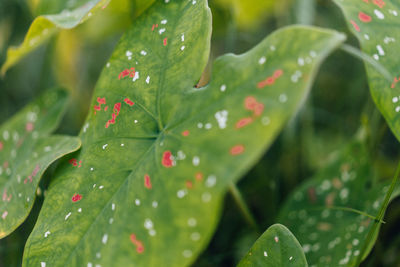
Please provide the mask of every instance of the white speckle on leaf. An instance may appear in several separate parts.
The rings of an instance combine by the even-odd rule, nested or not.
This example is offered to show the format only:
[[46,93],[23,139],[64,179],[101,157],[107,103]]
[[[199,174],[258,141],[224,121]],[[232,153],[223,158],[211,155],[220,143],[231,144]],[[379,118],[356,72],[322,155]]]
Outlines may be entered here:
[[220,90],[221,92],[225,92],[226,90],[226,86],[224,83],[222,86],[221,84]]
[[260,58],[258,62],[261,66],[262,65],[266,62],[266,57],[264,56]]
[[65,216],[65,220],[66,220],[70,217],[72,213],[70,212]]
[[197,156],[193,157],[193,158],[192,162],[194,166],[198,166],[200,163],[200,158]]
[[150,80],[150,76],[147,76],[146,81],[147,84],[149,84]]
[[384,18],[384,14],[378,10],[376,9],[375,8],[374,12],[378,19],[379,19],[383,20]]
[[148,53],[144,50],[143,49],[140,53],[141,55],[146,56],[147,54]]
[[50,231],[46,231],[44,234],[44,237],[47,238],[49,234],[50,236],[51,232]]
[[187,222],[188,226],[193,227],[195,227],[197,224],[197,220],[194,218],[189,218]]
[[102,243],[105,244],[106,244],[108,239],[108,235],[106,234],[104,234],[102,238]]
[[380,56],[384,56],[385,54],[385,53],[381,45],[377,45],[376,47]]
[[212,197],[210,193],[208,192],[204,192],[201,197],[203,202],[208,203],[206,202],[210,202]]
[[139,79],[139,73],[140,72],[136,71],[132,81],[134,82]]

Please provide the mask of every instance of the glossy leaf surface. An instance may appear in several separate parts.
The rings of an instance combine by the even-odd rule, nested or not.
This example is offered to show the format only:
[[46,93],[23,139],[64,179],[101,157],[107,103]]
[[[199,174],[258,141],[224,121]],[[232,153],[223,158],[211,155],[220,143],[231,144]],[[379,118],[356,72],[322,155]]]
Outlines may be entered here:
[[355,0],[334,0],[343,11],[350,29],[356,36],[360,42],[362,51],[371,57],[388,71],[392,77],[393,81],[388,81],[382,74],[369,64],[366,65],[370,90],[373,99],[395,136],[400,140],[400,85],[398,84],[400,80],[400,69],[398,53],[399,47],[400,31],[398,27],[400,24],[400,4],[398,1],[376,0],[363,1]]
[[52,90],[47,92],[3,124],[0,127],[0,187],[2,198],[0,204],[0,239],[9,234],[19,226],[25,219],[28,215],[34,203],[37,188],[41,177],[49,165],[57,159],[68,153],[77,150],[80,146],[80,142],[78,138],[59,136],[51,136],[50,133],[57,127],[66,104],[67,96],[66,92],[62,90]]
[[[75,27],[89,18],[96,12],[106,7],[110,0],[97,0],[85,1],[81,0],[77,2],[75,1],[63,1],[65,0],[40,1],[41,5],[37,8],[40,10],[39,14],[47,14],[45,15],[41,15],[34,19],[27,33],[23,42],[20,46],[9,48],[7,52],[7,58],[1,69],[1,73],[4,75],[7,70],[21,60],[25,56],[42,44],[61,29],[70,29]],[[49,12],[56,12],[56,10],[60,13],[47,13]]]
[[238,267],[244,267],[248,266],[255,267],[259,266],[272,267],[281,266],[279,267],[290,266],[296,266],[303,267],[308,266],[306,259],[301,246],[293,234],[284,226],[280,224],[275,224],[268,228],[263,234],[255,243],[246,256],[242,259],[238,265]]
[[50,188],[37,224],[26,245],[24,266],[38,265],[42,262],[52,266],[100,265],[105,266],[183,266],[189,265],[208,243],[216,226],[222,199],[229,184],[239,179],[261,156],[288,120],[297,111],[307,94],[319,65],[326,56],[344,41],[343,35],[333,31],[302,27],[289,27],[274,33],[244,55],[225,55],[215,61],[211,83],[202,88],[193,88],[200,78],[207,61],[210,50],[211,16],[207,2],[203,1],[159,1],[143,14],[122,38],[102,73],[96,88],[89,115],[81,133],[83,145],[81,151],[69,159],[82,163],[79,169],[67,162],[60,169]]
[[[343,149],[332,163],[303,184],[299,189],[292,193],[281,211],[279,222],[284,223],[289,227],[302,245],[310,266],[354,266],[357,258],[360,254],[365,240],[374,222],[374,218],[378,213],[388,188],[388,184],[378,183],[373,171],[371,163],[366,155],[368,155],[367,151],[362,145],[355,143]],[[376,238],[376,236],[363,256],[367,256]]]

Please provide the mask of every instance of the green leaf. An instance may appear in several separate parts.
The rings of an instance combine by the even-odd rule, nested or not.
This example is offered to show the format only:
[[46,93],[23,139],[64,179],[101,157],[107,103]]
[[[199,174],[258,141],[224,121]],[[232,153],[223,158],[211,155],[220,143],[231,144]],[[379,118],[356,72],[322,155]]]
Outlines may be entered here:
[[[360,254],[367,235],[374,223],[374,219],[380,208],[388,188],[387,183],[377,183],[371,163],[368,158],[367,148],[358,143],[354,143],[342,150],[334,161],[315,175],[315,176],[308,180],[289,197],[281,211],[279,222],[283,223],[289,227],[302,245],[309,264],[320,266],[354,266],[357,258]],[[377,233],[373,239],[363,257],[364,258],[368,255],[376,239]]]
[[55,129],[59,122],[66,104],[67,96],[65,91],[57,89],[46,92],[34,102],[30,104],[0,127],[0,187],[2,198],[0,204],[0,238],[4,237],[12,232],[25,220],[33,206],[39,182],[41,177],[49,165],[59,158],[66,154],[76,150],[80,147],[80,142],[78,138],[67,137],[63,136],[51,136],[50,133]]
[[[37,223],[25,247],[24,266],[38,265],[42,262],[52,266],[100,265],[105,266],[164,266],[185,266],[190,264],[208,243],[216,226],[223,196],[231,182],[236,181],[257,161],[285,124],[298,109],[308,92],[317,70],[324,58],[344,41],[344,36],[334,31],[303,27],[289,27],[274,33],[249,52],[240,56],[225,55],[214,62],[212,81],[203,88],[193,88],[205,68],[210,50],[211,16],[206,0],[191,1],[159,1],[143,14],[122,38],[102,73],[95,90],[90,113],[81,133],[83,147],[74,158],[83,164],[80,169],[64,163],[50,187]],[[71,200],[78,195],[82,198],[78,201]],[[51,234],[43,238],[48,230]]]
[[335,2],[342,10],[345,16],[350,29],[355,34],[359,41],[363,52],[370,56],[391,74],[393,81],[387,80],[380,70],[369,64],[366,64],[369,85],[372,97],[378,108],[384,117],[395,136],[400,140],[400,85],[398,84],[400,72],[397,53],[400,47],[399,41],[400,35],[400,31],[396,30],[399,25],[400,6],[398,2],[377,0],[372,1],[346,0],[348,1],[335,0]]
[[256,242],[244,258],[239,262],[238,267],[253,266],[277,267],[288,266],[302,266],[300,267],[308,266],[304,253],[300,244],[292,233],[284,225],[276,224],[268,228]]
[[60,30],[63,29],[71,29],[82,23],[101,9],[106,7],[110,0],[81,0],[70,6],[71,1],[53,1],[44,1],[43,8],[39,9],[41,14],[48,14],[47,12],[57,10],[59,13],[48,15],[40,15],[33,21],[23,42],[20,46],[9,48],[7,52],[7,58],[1,69],[1,74],[4,75],[9,68],[16,64],[25,56],[41,45]]

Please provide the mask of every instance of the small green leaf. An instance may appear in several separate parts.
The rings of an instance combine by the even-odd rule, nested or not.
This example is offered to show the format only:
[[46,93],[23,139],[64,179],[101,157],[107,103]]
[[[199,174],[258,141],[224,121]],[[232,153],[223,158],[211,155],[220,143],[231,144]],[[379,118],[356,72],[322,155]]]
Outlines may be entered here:
[[292,266],[296,266],[303,267],[308,266],[304,253],[300,244],[292,233],[284,226],[280,224],[275,224],[268,228],[255,243],[246,256],[242,259],[238,265],[238,267],[255,266],[275,267]]
[[[308,180],[298,189],[292,193],[281,211],[279,222],[284,223],[290,228],[301,243],[309,264],[320,266],[354,266],[357,258],[360,254],[364,243],[383,201],[388,188],[387,184],[377,183],[374,174],[371,163],[366,155],[368,155],[366,148],[358,143],[354,143],[342,150],[333,162],[319,172],[312,178]],[[370,251],[378,235],[375,235],[368,249],[363,256],[365,258]]]
[[380,70],[370,64],[366,64],[369,84],[372,97],[376,105],[384,117],[395,136],[400,140],[400,83],[400,69],[398,53],[400,46],[399,42],[400,36],[400,31],[398,30],[400,14],[400,5],[397,1],[369,0],[371,1],[349,0],[334,0],[337,5],[341,8],[345,16],[350,29],[356,36],[360,42],[362,51],[371,57],[389,72],[393,81],[387,80]]
[[[80,1],[71,7],[67,7],[70,1],[49,1],[57,5],[57,10],[60,10],[60,13],[48,15],[40,15],[33,21],[23,42],[19,47],[12,47],[7,50],[7,58],[1,69],[1,74],[4,75],[8,69],[20,61],[24,57],[42,44],[61,29],[71,29],[82,23],[99,10],[106,7],[110,0],[100,0]],[[47,7],[40,10],[44,14],[55,8],[47,3],[47,4],[43,6]]]
[[[243,55],[225,55],[215,61],[211,83],[203,88],[193,88],[200,78],[207,62],[210,50],[211,24],[210,11],[205,0],[191,1],[159,1],[143,14],[123,37],[101,75],[96,88],[89,115],[81,133],[83,147],[73,158],[82,163],[81,169],[66,163],[60,168],[50,187],[37,223],[26,245],[24,259],[24,266],[35,266],[43,262],[53,266],[101,265],[106,266],[186,266],[193,262],[209,241],[216,226],[223,196],[230,184],[239,179],[264,152],[285,124],[296,112],[305,98],[319,66],[325,57],[344,41],[344,36],[334,31],[305,27],[289,27],[274,33],[255,48]],[[79,194],[79,202],[74,200]],[[46,232],[52,233],[44,238]]]
[[59,122],[65,106],[67,98],[66,92],[62,90],[52,90],[47,92],[35,101],[27,106],[4,124],[0,126],[0,187],[2,198],[0,204],[0,239],[9,234],[19,226],[25,219],[32,208],[36,195],[36,191],[42,175],[49,165],[57,159],[68,153],[77,150],[80,146],[80,142],[78,138],[74,138],[61,136],[50,136],[50,133],[55,129]]

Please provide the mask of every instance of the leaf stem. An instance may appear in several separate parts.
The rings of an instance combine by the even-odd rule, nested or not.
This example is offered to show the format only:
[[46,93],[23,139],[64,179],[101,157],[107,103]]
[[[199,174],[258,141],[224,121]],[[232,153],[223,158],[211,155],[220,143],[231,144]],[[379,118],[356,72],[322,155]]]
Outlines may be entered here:
[[372,58],[372,57],[356,48],[346,44],[341,44],[340,49],[349,54],[364,61],[370,65],[375,68],[376,71],[383,75],[385,79],[386,79],[390,82],[392,82],[392,76],[388,70],[382,65]]
[[361,252],[357,258],[357,260],[355,266],[359,266],[367,249],[380,225],[390,201],[390,199],[394,190],[395,189],[399,179],[400,169],[400,160],[388,191],[385,196],[385,198],[380,208],[378,215],[375,219],[374,224],[368,233],[367,237],[363,245]]
[[242,195],[238,188],[237,189],[237,185],[232,182],[231,182],[229,186],[229,191],[241,212],[246,222],[260,235],[261,233],[258,226],[256,221],[249,208],[244,200]]

